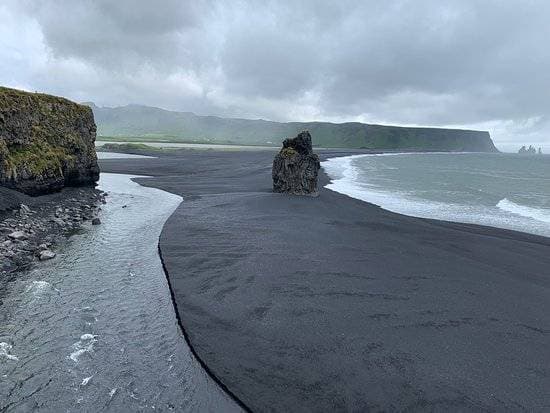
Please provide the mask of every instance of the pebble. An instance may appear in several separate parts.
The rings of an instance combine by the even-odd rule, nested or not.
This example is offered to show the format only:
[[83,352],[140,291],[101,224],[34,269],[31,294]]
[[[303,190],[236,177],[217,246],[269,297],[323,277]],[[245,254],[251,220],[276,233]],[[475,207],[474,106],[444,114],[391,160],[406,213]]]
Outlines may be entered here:
[[65,224],[65,220],[64,222],[61,218],[56,217],[51,220],[60,226],[64,226]]

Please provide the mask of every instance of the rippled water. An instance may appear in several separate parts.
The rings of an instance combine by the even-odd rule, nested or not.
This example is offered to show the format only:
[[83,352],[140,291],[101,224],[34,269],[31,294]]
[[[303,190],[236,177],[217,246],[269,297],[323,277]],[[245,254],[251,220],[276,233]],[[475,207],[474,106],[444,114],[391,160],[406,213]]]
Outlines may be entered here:
[[330,159],[322,164],[333,181],[326,187],[359,199],[377,204],[388,210],[414,216],[486,225],[516,230],[550,237],[550,156],[523,156],[515,154],[490,154],[472,153],[452,154],[432,153],[428,154],[417,153],[413,154],[396,154],[362,155]]
[[180,197],[156,189],[141,187],[124,175],[102,174],[100,187],[111,194],[101,215],[102,225],[88,228],[71,239],[54,260],[41,264],[31,271],[18,274],[16,278],[0,286],[0,411],[15,411],[165,411],[239,411],[238,407],[209,377],[192,355],[178,327],[166,280],[157,252],[158,237],[164,223],[181,201]]

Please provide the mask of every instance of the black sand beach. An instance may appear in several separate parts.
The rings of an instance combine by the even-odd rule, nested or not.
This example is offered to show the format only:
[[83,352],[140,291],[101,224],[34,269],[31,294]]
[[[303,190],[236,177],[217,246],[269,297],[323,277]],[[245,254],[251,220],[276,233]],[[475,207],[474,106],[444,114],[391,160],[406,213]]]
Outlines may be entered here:
[[[160,246],[181,321],[197,354],[222,383],[253,411],[394,411],[398,410],[539,411],[550,409],[550,239],[510,231],[401,216],[322,188],[318,198],[294,197],[271,193],[271,151],[245,152],[183,151],[173,154],[152,154],[159,159],[101,160],[101,171],[155,176],[136,181],[184,196],[184,201],[164,226]],[[322,151],[321,158],[344,153]],[[321,187],[328,179],[321,173]]]

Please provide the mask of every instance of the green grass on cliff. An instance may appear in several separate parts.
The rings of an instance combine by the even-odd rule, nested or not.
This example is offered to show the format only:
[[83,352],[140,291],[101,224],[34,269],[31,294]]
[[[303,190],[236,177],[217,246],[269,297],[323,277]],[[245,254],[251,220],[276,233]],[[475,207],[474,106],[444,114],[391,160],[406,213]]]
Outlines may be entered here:
[[[0,174],[6,179],[16,179],[22,175],[38,177],[62,175],[62,169],[66,166],[73,166],[77,161],[75,154],[84,153],[88,150],[87,145],[78,134],[75,129],[82,119],[91,119],[90,107],[77,104],[64,98],[38,93],[32,93],[8,88],[0,87]],[[71,125],[66,129],[62,129],[59,125]]]
[[21,111],[31,106],[35,107],[39,111],[45,114],[52,114],[63,117],[63,113],[54,113],[55,104],[56,105],[63,105],[63,107],[71,107],[74,114],[87,115],[90,109],[87,105],[80,105],[65,98],[41,93],[34,93],[0,86],[0,110],[8,109]]
[[74,156],[67,153],[64,149],[52,146],[46,142],[36,142],[28,146],[12,149],[5,161],[8,167],[8,178],[17,178],[18,171],[25,169],[33,175],[40,176],[52,172],[61,171],[64,164],[74,162]]

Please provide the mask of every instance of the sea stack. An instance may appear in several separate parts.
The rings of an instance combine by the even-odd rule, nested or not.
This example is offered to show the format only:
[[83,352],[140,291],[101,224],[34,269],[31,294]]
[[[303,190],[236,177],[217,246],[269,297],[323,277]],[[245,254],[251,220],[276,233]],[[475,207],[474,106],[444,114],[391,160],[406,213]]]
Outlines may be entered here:
[[317,196],[317,180],[320,164],[318,155],[313,154],[311,134],[307,131],[303,131],[294,138],[289,138],[284,140],[282,148],[273,161],[272,175],[274,192],[283,193],[287,193],[295,195],[304,195]]
[[80,105],[63,98],[0,87],[0,185],[30,195],[41,195],[59,190],[66,186],[93,186],[99,178],[99,170],[95,148],[96,128],[92,111],[88,106]]

